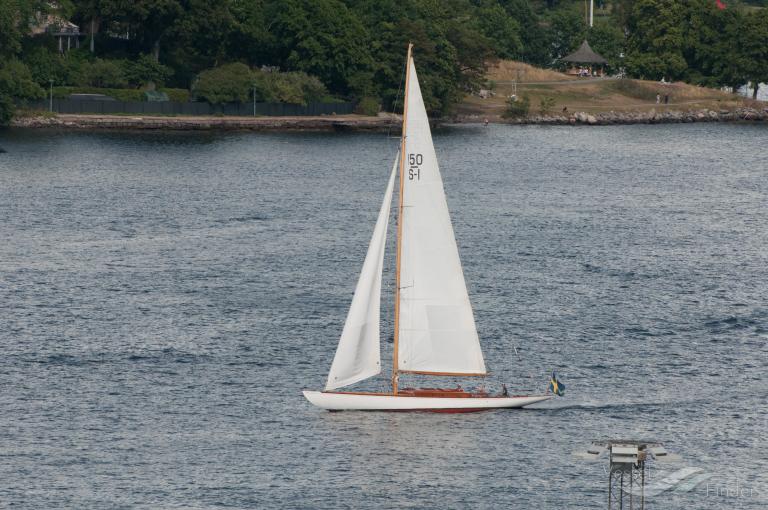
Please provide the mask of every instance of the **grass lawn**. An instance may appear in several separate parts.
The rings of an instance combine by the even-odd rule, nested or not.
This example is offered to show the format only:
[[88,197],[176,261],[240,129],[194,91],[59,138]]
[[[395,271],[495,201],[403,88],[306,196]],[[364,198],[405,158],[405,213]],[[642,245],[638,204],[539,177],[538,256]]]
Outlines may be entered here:
[[[542,98],[554,98],[554,106],[549,110],[549,114],[562,113],[564,107],[570,112],[583,111],[591,113],[614,111],[648,111],[654,108],[684,111],[705,108],[716,110],[734,108],[745,104],[745,99],[737,95],[679,82],[663,84],[651,81],[626,79],[620,80],[609,78],[600,79],[580,78],[511,61],[502,61],[489,71],[488,78],[493,85],[495,96],[485,99],[475,96],[467,96],[455,112],[460,115],[475,115],[496,119],[501,116],[506,106],[506,99],[515,91],[515,82],[518,98],[526,95],[530,98],[531,114],[539,114]],[[661,95],[662,103],[665,95],[669,95],[669,104],[656,104],[656,94]]]

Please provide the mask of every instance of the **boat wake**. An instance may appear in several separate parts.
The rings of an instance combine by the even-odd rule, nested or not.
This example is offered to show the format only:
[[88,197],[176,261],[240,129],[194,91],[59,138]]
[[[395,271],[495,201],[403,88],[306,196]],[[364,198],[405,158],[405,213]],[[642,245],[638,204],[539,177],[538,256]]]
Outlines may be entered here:
[[551,401],[542,405],[536,406],[535,409],[554,411],[585,410],[603,410],[620,411],[624,410],[631,411],[641,409],[665,409],[671,407],[677,407],[681,405],[695,404],[706,402],[703,400],[676,400],[672,401],[644,402],[618,402],[596,403],[561,403],[558,401]]

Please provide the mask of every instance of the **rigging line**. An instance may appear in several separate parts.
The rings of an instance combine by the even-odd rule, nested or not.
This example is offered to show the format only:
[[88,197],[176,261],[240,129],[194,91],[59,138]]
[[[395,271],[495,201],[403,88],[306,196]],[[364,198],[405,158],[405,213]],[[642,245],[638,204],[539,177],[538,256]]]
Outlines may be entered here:
[[[525,364],[522,358],[519,353],[516,343],[513,342],[513,348],[515,353],[518,360],[521,364]],[[528,374],[532,384],[533,384],[535,388],[535,380],[533,374],[530,370],[530,367],[527,367],[529,371],[529,374]]]
[[[407,68],[408,62],[406,62],[403,73],[401,73],[401,77],[396,98],[392,106],[392,115],[390,118],[387,134],[387,139],[391,138],[391,131],[394,121],[395,110],[397,105],[398,100],[400,99],[404,77],[407,72]],[[401,137],[396,137],[399,139]]]

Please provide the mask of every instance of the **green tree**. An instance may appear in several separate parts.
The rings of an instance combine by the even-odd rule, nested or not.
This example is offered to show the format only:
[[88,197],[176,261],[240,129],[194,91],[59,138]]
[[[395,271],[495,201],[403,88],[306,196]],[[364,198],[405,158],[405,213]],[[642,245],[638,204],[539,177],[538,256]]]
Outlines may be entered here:
[[[403,72],[404,53],[409,41],[414,43],[424,100],[431,113],[443,113],[483,81],[487,63],[497,56],[514,57],[524,55],[523,32],[515,4],[525,5],[529,15],[536,17],[526,0],[393,0],[182,0],[72,0],[75,5],[75,18],[87,26],[93,18],[104,32],[127,34],[127,39],[101,37],[98,55],[103,59],[136,59],[149,52],[158,60],[162,44],[162,63],[173,69],[170,84],[189,85],[198,74],[223,62],[242,62],[251,67],[274,66],[284,71],[302,72],[317,78],[334,94],[354,98],[370,97],[389,107],[396,101]],[[275,79],[284,96],[297,98],[295,84],[282,75]],[[125,76],[132,85],[138,84],[129,65],[124,65]],[[530,47],[540,52],[547,44],[535,44]],[[34,65],[38,74],[43,75],[43,65]],[[533,27],[540,33],[540,24],[536,22]],[[92,65],[83,63],[89,72]]]
[[80,68],[79,75],[77,79],[77,85],[83,86],[120,88],[128,85],[121,62],[96,58],[92,61],[83,63]]
[[629,37],[626,64],[627,70],[632,76],[657,80],[662,78],[679,79],[683,77],[687,69],[687,64],[683,54],[683,29],[685,5],[678,0],[636,0],[628,22]]
[[44,97],[44,91],[34,80],[30,71],[26,65],[14,57],[0,64],[0,125],[7,125],[13,117],[15,109],[14,100],[32,100]]
[[110,14],[113,4],[113,0],[73,0],[74,5],[73,14],[73,21],[81,26],[81,30],[90,34],[88,40],[90,53],[95,53],[96,49],[95,36],[101,29],[103,19]]
[[726,25],[720,41],[716,44],[717,54],[714,64],[714,72],[717,77],[718,84],[731,87],[735,90],[742,86],[748,81],[738,47],[734,43],[742,37],[743,15],[736,10],[731,10],[733,17]]
[[598,53],[608,60],[610,67],[614,69],[620,68],[622,64],[622,59],[621,55],[625,52],[625,47],[626,43],[623,31],[618,26],[602,21],[596,21],[593,27],[589,28],[587,38],[591,47]]
[[531,64],[548,66],[552,64],[547,38],[547,34],[539,17],[533,9],[529,0],[499,0],[499,4],[516,20],[521,28],[521,32],[522,52],[520,56],[521,60]]
[[65,63],[65,59],[60,56],[57,51],[51,49],[45,44],[36,44],[25,48],[23,55],[26,64],[30,70],[34,80],[39,84],[47,84],[51,79],[57,84],[67,83],[68,78],[68,74]]
[[682,30],[683,43],[682,48],[682,53],[687,65],[687,71],[682,78],[689,82],[707,86],[715,86],[722,85],[725,78],[722,71],[722,64],[725,59],[733,58],[731,54],[735,49],[732,40],[724,40],[724,34],[728,32],[728,25],[737,22],[736,18],[740,17],[738,9],[719,10],[714,3],[707,0],[685,0],[684,7]]
[[[164,62],[173,66],[182,82],[188,84],[194,75],[205,69],[216,66],[222,62],[237,60],[228,54],[233,32],[236,26],[235,19],[229,1],[187,0],[184,4],[184,11],[174,22],[166,39],[164,57]],[[253,50],[254,46],[244,46],[241,56]]]
[[14,104],[11,98],[6,94],[0,91],[0,126],[5,126],[9,124],[13,117],[15,109]]
[[28,67],[22,62],[17,59],[13,58],[3,63],[0,67],[0,92],[5,95],[15,99],[30,100],[39,99],[45,97],[45,92],[35,81]]
[[68,51],[63,54],[59,54],[55,38],[48,36],[38,36],[33,38],[29,38],[24,41],[22,53],[24,62],[29,68],[36,83],[47,88],[51,80],[57,85],[75,85],[84,82],[85,67],[89,66],[93,59],[86,49]]
[[522,53],[523,45],[521,37],[521,29],[518,21],[514,18],[500,5],[494,1],[487,1],[477,9],[474,15],[478,21],[480,31],[491,41],[491,45],[498,57],[506,59],[519,59]]
[[275,56],[277,41],[274,34],[269,31],[271,21],[268,17],[266,0],[230,0],[230,10],[234,24],[233,28],[229,35],[227,51],[228,56],[234,59],[247,62],[252,66],[269,65],[281,65]]
[[160,86],[170,77],[172,71],[169,67],[159,63],[151,55],[141,55],[136,59],[123,62],[123,76],[128,85],[135,87],[141,86],[150,83]]
[[618,26],[618,28],[623,30],[629,26],[629,21],[632,15],[632,11],[633,5],[636,0],[613,0],[611,3],[611,18],[615,21]]
[[217,104],[233,102],[245,102],[249,99],[254,82],[254,78],[249,67],[241,63],[230,63],[201,73],[193,91],[198,98],[213,104]]
[[583,17],[579,10],[575,7],[558,9],[552,12],[549,18],[549,28],[548,32],[550,44],[551,57],[551,61],[555,61],[572,52],[581,44],[585,37],[586,28]]
[[119,0],[100,0],[98,6],[107,22],[125,29],[129,33],[133,34],[134,39],[142,51],[152,54],[155,59],[159,61],[160,57],[161,46],[166,36],[170,34],[176,20],[184,14],[187,0],[135,0],[131,1]]
[[358,92],[363,74],[369,81],[373,62],[369,49],[369,34],[358,18],[339,0],[284,0],[273,5],[270,14],[272,20],[270,30],[274,35],[277,42],[276,53],[288,69],[302,71],[316,76],[334,90],[345,94]]
[[459,85],[456,96],[451,98],[453,103],[460,101],[465,94],[477,91],[483,85],[488,62],[495,58],[492,47],[492,43],[488,38],[484,37],[478,28],[468,24],[459,19],[451,18],[446,22],[445,32],[446,37],[455,50],[455,59],[456,66],[453,73]]
[[64,1],[57,4],[43,0],[0,0],[0,57],[6,58],[18,54],[22,47],[22,40],[29,32],[32,25],[36,23],[37,16],[41,16],[68,7],[68,2]]
[[[354,11],[375,36],[372,40],[373,74],[370,82],[376,96],[383,98],[384,109],[401,108],[402,80],[404,73],[405,51],[409,42],[413,43],[422,95],[427,109],[433,114],[444,114],[469,91],[476,90],[483,83],[486,63],[493,58],[493,42],[484,35],[477,19],[471,17],[473,6],[464,0],[408,0],[404,1],[386,0],[361,0],[352,2]],[[375,95],[367,91],[366,95]]]
[[317,78],[302,72],[290,72],[286,73],[255,71],[253,75],[257,100],[265,102],[279,102],[295,104],[304,104],[321,101],[328,95],[325,87]]
[[768,83],[768,37],[768,10],[764,9],[755,11],[746,15],[741,26],[738,48],[738,64],[744,77],[753,85],[753,98],[756,100],[760,83]]

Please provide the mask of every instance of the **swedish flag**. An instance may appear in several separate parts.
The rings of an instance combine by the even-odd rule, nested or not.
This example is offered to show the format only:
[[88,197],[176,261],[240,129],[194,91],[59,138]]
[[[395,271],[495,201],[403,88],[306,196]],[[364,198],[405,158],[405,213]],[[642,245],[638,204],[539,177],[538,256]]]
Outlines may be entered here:
[[565,391],[565,385],[557,380],[555,372],[553,370],[549,386],[549,390],[554,394],[558,396],[563,396]]

